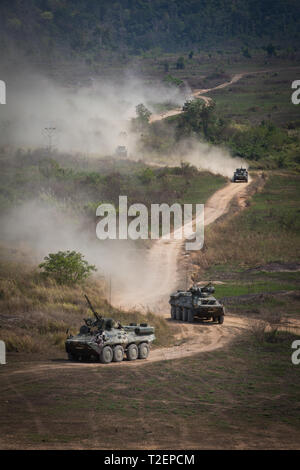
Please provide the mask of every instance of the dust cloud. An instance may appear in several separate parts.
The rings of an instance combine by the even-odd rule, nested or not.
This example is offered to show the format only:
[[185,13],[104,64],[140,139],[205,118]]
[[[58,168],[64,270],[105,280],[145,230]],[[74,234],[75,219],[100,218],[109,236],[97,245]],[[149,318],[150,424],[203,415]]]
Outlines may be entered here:
[[131,240],[98,240],[91,220],[86,221],[67,214],[60,209],[49,205],[40,201],[32,200],[13,209],[5,216],[1,216],[0,238],[6,252],[4,256],[7,260],[17,262],[21,261],[28,265],[37,266],[50,253],[55,253],[59,251],[73,250],[81,252],[89,263],[95,265],[97,269],[96,276],[105,278],[108,284],[110,277],[113,282],[113,292],[121,290],[126,286],[132,286],[145,276],[145,265],[144,261],[146,248],[137,249],[136,243]]
[[[73,87],[64,87],[36,73],[27,72],[7,80],[8,93],[5,108],[1,107],[0,126],[0,144],[25,149],[35,149],[49,144],[49,134],[45,133],[46,128],[54,128],[51,144],[60,152],[73,152],[99,156],[112,155],[118,145],[126,145],[133,154],[137,144],[135,135],[129,131],[130,119],[136,116],[135,107],[142,102],[153,111],[153,103],[172,102],[176,106],[182,106],[189,91],[150,84],[146,84],[142,80],[127,73],[116,82],[102,81],[91,79],[89,86]],[[32,264],[37,265],[51,252],[62,250],[75,250],[83,253],[88,262],[97,266],[99,274],[113,279],[113,293],[131,289],[140,289],[149,277],[149,267],[145,261],[147,252],[147,247],[137,248],[137,244],[130,240],[97,240],[93,224],[82,218],[73,218],[58,208],[48,206],[39,201],[33,200],[13,209],[1,219],[0,236],[1,241],[21,251],[26,251],[26,255]],[[186,161],[201,169],[231,177],[235,168],[240,165],[246,166],[244,162],[231,157],[228,151],[190,139],[181,141],[170,161],[166,157],[165,165]]]
[[235,169],[239,167],[248,168],[247,162],[240,158],[232,157],[228,151],[224,148],[190,139],[180,142],[175,157],[180,161],[188,162],[196,167],[200,170],[205,170],[217,175],[219,174],[229,178],[232,178]]
[[129,133],[130,119],[136,116],[135,107],[140,103],[144,103],[152,112],[154,103],[171,102],[176,106],[182,105],[186,98],[186,92],[177,88],[145,82],[126,71],[123,76],[110,80],[102,80],[90,77],[86,86],[63,86],[37,73],[27,71],[20,74],[9,75],[6,81],[7,89],[7,105],[1,107],[0,125],[1,139],[1,144],[10,145],[21,148],[37,148],[49,145],[49,129],[53,129],[51,137],[51,146],[59,151],[70,152],[82,152],[87,154],[112,155],[119,144],[134,147],[135,136]]

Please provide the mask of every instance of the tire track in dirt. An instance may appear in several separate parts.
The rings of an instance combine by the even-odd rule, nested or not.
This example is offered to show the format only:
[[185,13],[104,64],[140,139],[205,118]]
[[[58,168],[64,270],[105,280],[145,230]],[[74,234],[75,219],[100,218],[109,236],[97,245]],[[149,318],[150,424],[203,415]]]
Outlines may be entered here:
[[[33,423],[36,429],[38,435],[47,435],[47,428],[43,424],[38,413],[37,412],[35,407],[32,401],[28,399],[27,395],[19,390],[17,384],[11,384],[9,374],[5,374],[6,388],[5,393],[6,391],[7,396],[11,396],[15,395],[19,398],[19,403],[23,404],[24,403],[26,407],[30,414]],[[23,386],[23,381],[22,384]],[[2,394],[3,396],[3,391]]]

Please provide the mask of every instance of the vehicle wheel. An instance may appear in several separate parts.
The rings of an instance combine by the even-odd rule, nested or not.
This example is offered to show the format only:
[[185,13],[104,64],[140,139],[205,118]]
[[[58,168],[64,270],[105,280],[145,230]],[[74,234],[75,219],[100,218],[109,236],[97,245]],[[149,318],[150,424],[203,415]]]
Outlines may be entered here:
[[193,312],[190,308],[188,311],[188,322],[191,323],[194,321],[194,317]]
[[113,358],[113,351],[111,347],[109,346],[105,346],[102,350],[100,356],[100,362],[106,364],[111,362]]
[[176,309],[173,305],[171,308],[171,317],[173,320],[176,319]]
[[176,320],[179,320],[177,321],[181,320],[182,312],[181,314],[181,309],[182,308],[178,307],[176,309]]
[[141,343],[138,348],[138,358],[141,359],[146,359],[148,357],[149,351],[149,345],[146,343]]
[[138,357],[138,349],[136,345],[135,344],[131,344],[127,349],[126,356],[127,354],[127,358],[129,361],[136,360]]
[[212,317],[212,321],[215,322],[216,322],[216,317]]
[[224,315],[222,315],[218,317],[218,322],[219,324],[223,324],[224,320]]
[[188,318],[188,310],[187,308],[183,308],[182,317],[182,321],[186,322]]
[[124,350],[122,346],[120,345],[116,345],[113,351],[113,361],[116,362],[121,362],[123,360],[124,354]]

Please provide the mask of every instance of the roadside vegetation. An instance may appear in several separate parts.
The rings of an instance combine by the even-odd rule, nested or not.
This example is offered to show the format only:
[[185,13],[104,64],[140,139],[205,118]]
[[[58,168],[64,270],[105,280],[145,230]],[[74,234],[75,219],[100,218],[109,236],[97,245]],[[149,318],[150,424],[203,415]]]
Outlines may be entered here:
[[[291,84],[295,77],[297,72],[293,70],[278,69],[278,71],[270,71],[244,76],[237,82],[223,89],[215,90],[205,96],[212,98],[207,105],[201,98],[187,100],[182,109],[182,113],[144,127],[144,131],[141,140],[141,148],[148,153],[173,156],[180,142],[191,138],[224,147],[234,156],[240,157],[248,161],[251,169],[267,169],[288,168],[300,172],[300,117],[298,107],[291,102]],[[224,77],[223,82],[230,80]],[[209,86],[214,86],[212,81]]]
[[58,284],[54,278],[43,278],[38,270],[12,263],[0,263],[0,323],[1,339],[6,342],[7,351],[11,353],[10,360],[23,360],[30,355],[34,354],[35,360],[43,360],[62,356],[68,329],[71,334],[77,334],[84,318],[91,317],[92,314],[87,305],[84,294],[88,296],[94,307],[102,316],[116,318],[123,324],[147,322],[156,327],[156,346],[165,346],[170,344],[174,341],[172,329],[163,318],[157,316],[150,312],[142,313],[134,309],[126,312],[111,306],[106,299],[108,298],[108,286],[104,280],[94,278],[79,284]]
[[[220,282],[216,287],[216,296],[222,300],[227,308],[231,313],[263,319],[267,316],[279,316],[283,318],[299,318],[300,304],[300,273],[299,252],[300,240],[299,235],[300,221],[298,208],[300,200],[299,184],[300,180],[299,175],[288,171],[270,173],[266,182],[248,202],[246,207],[240,212],[234,212],[215,223],[213,227],[207,227],[205,235],[205,249],[199,253],[192,254],[192,260],[195,280],[210,279]],[[287,329],[289,325],[285,322]]]
[[192,202],[204,203],[211,194],[225,184],[226,180],[223,176],[216,176],[206,172],[200,171],[186,163],[172,167],[163,166],[157,167],[149,166],[141,160],[137,162],[131,161],[119,161],[110,157],[104,158],[83,158],[79,156],[65,155],[54,152],[50,154],[44,150],[11,152],[2,149],[0,153],[0,160],[3,170],[0,176],[0,211],[5,214],[12,208],[28,201],[34,200],[57,208],[62,211],[74,211],[82,216],[95,217],[96,209],[100,203],[113,203],[117,209],[119,202],[119,195],[126,194],[128,198],[128,205],[139,202],[145,204],[149,209],[151,202],[171,204],[177,202],[181,204]]

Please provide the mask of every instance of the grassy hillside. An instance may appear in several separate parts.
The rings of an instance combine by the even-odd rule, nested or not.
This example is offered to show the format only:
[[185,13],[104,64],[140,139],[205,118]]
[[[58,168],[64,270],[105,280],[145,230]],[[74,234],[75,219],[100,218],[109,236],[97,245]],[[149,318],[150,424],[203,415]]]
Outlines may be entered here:
[[54,280],[41,278],[37,269],[31,269],[21,264],[7,263],[1,262],[0,267],[0,305],[1,339],[5,341],[7,350],[9,354],[9,361],[29,358],[37,360],[43,360],[56,357],[65,357],[64,346],[68,330],[73,334],[77,334],[84,318],[92,316],[83,294],[88,295],[95,309],[104,317],[115,318],[123,324],[147,322],[155,326],[157,339],[154,346],[166,346],[173,342],[173,332],[164,319],[151,313],[143,314],[134,310],[127,312],[111,307],[106,300],[108,287],[104,282],[95,278],[79,285],[71,286],[57,284]]

